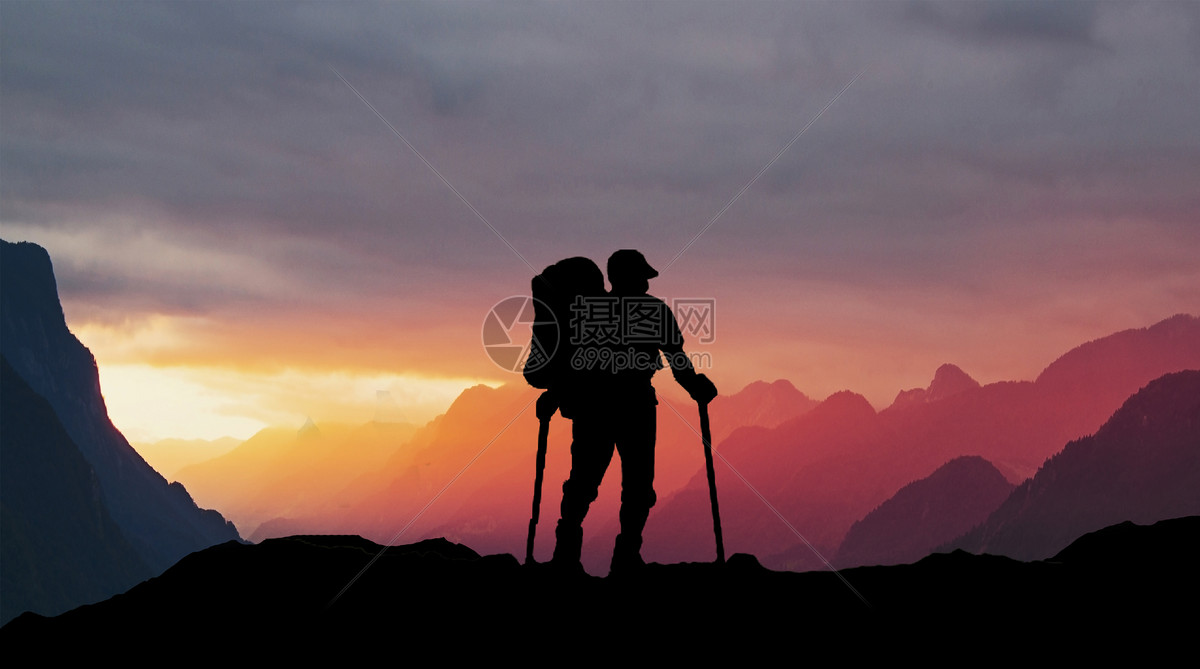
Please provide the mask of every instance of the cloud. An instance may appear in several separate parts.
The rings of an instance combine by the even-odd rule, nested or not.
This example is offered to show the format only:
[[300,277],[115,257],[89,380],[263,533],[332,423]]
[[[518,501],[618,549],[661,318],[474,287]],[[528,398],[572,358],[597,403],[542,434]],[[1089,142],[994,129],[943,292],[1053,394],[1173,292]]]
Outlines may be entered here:
[[1071,46],[1085,46],[1094,47],[1099,45],[1094,32],[1098,15],[1101,8],[1098,3],[1083,1],[1038,2],[1034,0],[988,0],[971,3],[917,0],[908,4],[908,15],[912,20],[927,24],[964,39],[985,42],[1017,44],[1044,43]]
[[[1200,257],[1193,213],[1200,207],[1198,15],[1191,6],[1164,3],[609,3],[459,5],[446,3],[6,3],[0,28],[0,234],[46,243],[58,267],[65,298],[88,319],[108,324],[160,314],[238,324],[212,343],[319,319],[283,351],[348,340],[374,323],[423,335],[469,330],[495,300],[527,289],[532,271],[507,246],[511,244],[536,270],[564,256],[585,254],[602,261],[614,248],[638,248],[667,263],[859,71],[862,76],[659,280],[677,294],[720,283],[732,290],[758,290],[744,268],[793,288],[797,281],[831,282],[863,300],[861,289],[890,285],[932,292],[1002,280],[971,263],[982,239],[1013,241],[992,246],[987,268],[1024,267],[1033,282],[1085,299],[1087,280],[1070,280],[1044,262],[1028,264],[1045,240],[1039,229],[1065,229],[1094,241],[1056,260],[1071,278],[1102,274],[1100,258],[1120,258],[1139,237],[1113,233],[1114,226],[1133,225],[1146,242],[1127,255],[1141,258],[1167,239],[1187,257]],[[329,68],[337,68],[503,237],[503,241],[377,118]],[[370,336],[372,357],[392,344],[418,356],[422,342]],[[890,307],[895,318],[926,305],[907,296]],[[1177,296],[1171,279],[1140,270]]]

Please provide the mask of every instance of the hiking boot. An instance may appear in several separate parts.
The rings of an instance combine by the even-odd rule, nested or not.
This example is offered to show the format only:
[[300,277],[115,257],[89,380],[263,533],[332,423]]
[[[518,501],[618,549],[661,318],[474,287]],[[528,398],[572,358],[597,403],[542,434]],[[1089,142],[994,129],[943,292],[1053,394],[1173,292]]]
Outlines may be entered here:
[[639,571],[646,566],[640,554],[640,549],[642,542],[641,537],[631,538],[618,534],[610,568],[610,576],[625,576]]
[[556,529],[556,544],[552,559],[550,563],[557,571],[584,573],[581,562],[582,530],[580,526],[564,525],[561,520]]

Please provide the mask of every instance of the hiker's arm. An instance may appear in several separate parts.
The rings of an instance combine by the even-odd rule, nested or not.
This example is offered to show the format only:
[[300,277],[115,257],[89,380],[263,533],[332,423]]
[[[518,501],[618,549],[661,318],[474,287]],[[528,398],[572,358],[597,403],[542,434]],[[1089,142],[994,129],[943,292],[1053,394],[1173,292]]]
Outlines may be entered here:
[[661,349],[665,356],[675,379],[689,394],[696,401],[701,404],[706,404],[717,396],[717,390],[711,380],[706,375],[696,373],[693,364],[683,349],[683,339],[677,322],[672,312],[664,303],[665,321],[665,335]]

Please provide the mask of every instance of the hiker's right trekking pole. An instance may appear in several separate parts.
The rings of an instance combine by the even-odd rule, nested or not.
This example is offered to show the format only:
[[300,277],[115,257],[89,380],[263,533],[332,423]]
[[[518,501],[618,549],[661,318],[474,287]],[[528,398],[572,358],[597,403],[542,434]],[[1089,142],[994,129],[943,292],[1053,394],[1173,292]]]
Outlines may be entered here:
[[718,564],[724,564],[725,557],[717,494],[715,480],[715,474],[713,460],[709,419],[707,402],[701,402],[699,407],[701,430],[705,456],[710,499],[711,503]]
[[533,516],[529,518],[529,536],[526,540],[526,565],[533,565],[533,538],[538,532],[538,517],[541,513],[541,479],[546,470],[546,443],[550,436],[550,415],[544,418],[538,417],[538,474],[534,475],[533,486]]

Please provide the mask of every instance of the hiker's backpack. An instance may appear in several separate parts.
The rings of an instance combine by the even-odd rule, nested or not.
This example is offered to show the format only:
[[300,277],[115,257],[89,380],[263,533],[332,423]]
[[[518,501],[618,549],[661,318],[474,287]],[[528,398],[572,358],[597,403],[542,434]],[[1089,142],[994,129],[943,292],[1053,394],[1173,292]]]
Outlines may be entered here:
[[580,383],[582,375],[572,367],[571,360],[576,348],[572,340],[572,306],[578,298],[605,296],[603,273],[594,262],[584,257],[574,257],[562,260],[544,269],[542,273],[533,278],[531,285],[535,311],[530,350],[523,372],[528,383],[536,388],[547,389],[558,388]]

